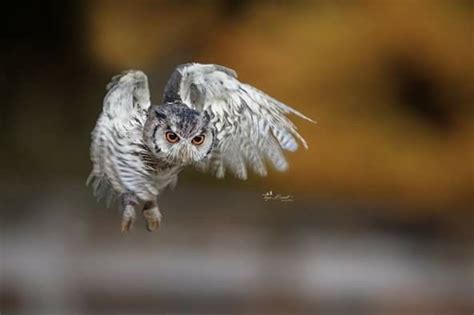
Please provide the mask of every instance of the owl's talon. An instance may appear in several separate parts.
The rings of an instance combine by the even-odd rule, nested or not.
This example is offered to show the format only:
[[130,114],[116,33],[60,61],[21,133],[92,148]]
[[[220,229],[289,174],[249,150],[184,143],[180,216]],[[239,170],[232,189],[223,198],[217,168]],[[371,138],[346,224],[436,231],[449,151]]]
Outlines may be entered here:
[[130,231],[133,225],[133,220],[129,218],[123,218],[122,220],[121,227],[121,231],[122,233],[126,233]]
[[157,206],[155,206],[151,208],[145,208],[143,211],[143,215],[146,220],[147,224],[147,229],[150,233],[151,232],[155,231],[159,227],[161,220],[161,214]]
[[135,211],[134,207],[131,205],[127,205],[124,211],[123,212],[121,226],[121,233],[125,233],[130,231],[136,218]]
[[154,231],[159,227],[160,221],[156,220],[148,220],[147,223],[147,229],[149,232],[153,232]]

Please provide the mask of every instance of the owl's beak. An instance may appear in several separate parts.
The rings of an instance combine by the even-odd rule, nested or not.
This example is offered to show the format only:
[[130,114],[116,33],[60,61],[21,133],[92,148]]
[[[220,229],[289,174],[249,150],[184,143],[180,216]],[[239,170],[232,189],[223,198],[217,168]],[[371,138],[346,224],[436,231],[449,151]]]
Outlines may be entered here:
[[182,157],[182,162],[186,164],[191,163],[192,161],[192,154],[191,152],[187,150],[183,150]]

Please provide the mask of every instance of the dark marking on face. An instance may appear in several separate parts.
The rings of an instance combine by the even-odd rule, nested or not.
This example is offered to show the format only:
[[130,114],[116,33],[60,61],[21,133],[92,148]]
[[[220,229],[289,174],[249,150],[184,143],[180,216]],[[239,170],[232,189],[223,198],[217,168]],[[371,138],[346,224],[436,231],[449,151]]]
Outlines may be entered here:
[[212,135],[212,143],[209,148],[205,155],[206,158],[211,152],[214,148],[216,144],[215,130],[212,127],[211,131]]
[[[153,131],[152,138],[153,139],[155,139],[157,131],[159,127],[159,125],[156,125]],[[155,152],[158,153],[162,150],[158,147],[158,146],[155,140],[154,142],[153,140]]]

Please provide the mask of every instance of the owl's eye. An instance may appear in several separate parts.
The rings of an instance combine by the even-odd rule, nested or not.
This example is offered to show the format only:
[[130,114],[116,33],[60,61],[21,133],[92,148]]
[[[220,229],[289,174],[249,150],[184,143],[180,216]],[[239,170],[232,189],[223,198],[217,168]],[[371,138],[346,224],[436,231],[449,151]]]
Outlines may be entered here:
[[175,143],[179,141],[179,137],[176,133],[169,131],[165,133],[166,140],[171,143]]
[[205,138],[205,136],[203,135],[198,135],[200,136],[196,136],[192,139],[192,143],[195,145],[199,145],[203,143]]

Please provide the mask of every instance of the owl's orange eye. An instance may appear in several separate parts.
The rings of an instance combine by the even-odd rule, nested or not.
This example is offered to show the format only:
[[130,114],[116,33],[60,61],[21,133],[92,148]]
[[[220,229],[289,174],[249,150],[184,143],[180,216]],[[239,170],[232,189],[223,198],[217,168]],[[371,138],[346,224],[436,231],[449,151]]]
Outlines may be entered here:
[[192,143],[195,145],[199,145],[203,143],[205,138],[204,135],[198,135],[200,136],[196,136],[192,139]]
[[175,143],[179,141],[179,137],[176,133],[169,131],[165,133],[166,140],[171,143]]

